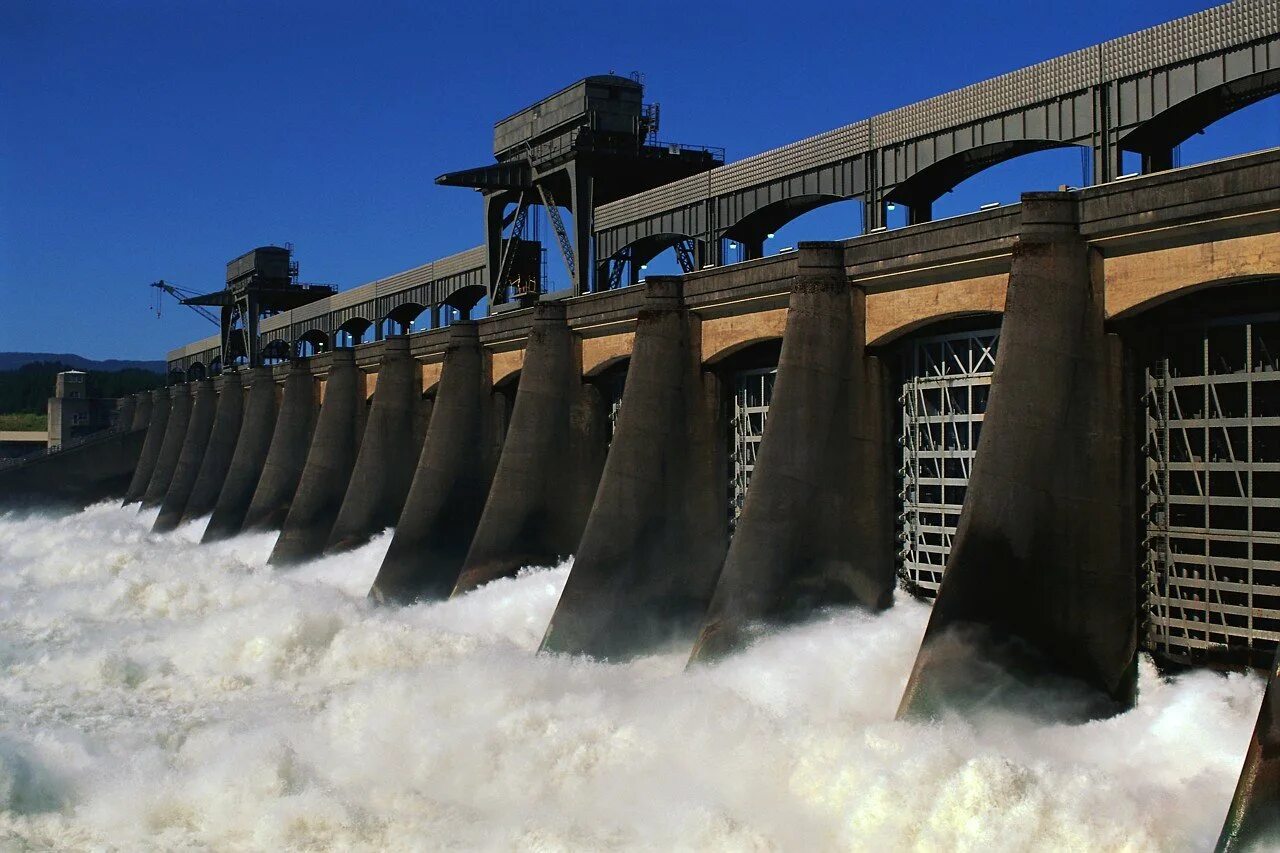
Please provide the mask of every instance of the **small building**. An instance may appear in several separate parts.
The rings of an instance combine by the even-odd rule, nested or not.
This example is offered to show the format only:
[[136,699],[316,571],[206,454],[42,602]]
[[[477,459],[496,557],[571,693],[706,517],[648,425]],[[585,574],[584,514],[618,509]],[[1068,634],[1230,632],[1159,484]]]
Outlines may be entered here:
[[48,448],[57,448],[74,439],[115,426],[118,401],[111,399],[96,399],[89,397],[86,372],[70,370],[57,373],[54,396],[48,400]]

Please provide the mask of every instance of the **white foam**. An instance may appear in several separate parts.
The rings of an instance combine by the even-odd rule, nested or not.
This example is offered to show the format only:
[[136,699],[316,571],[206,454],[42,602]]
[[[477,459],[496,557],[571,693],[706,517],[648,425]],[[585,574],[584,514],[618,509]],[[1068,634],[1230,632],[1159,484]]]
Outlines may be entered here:
[[386,533],[362,549],[283,573],[264,567],[274,537],[259,534],[199,547],[200,521],[163,536],[148,533],[154,515],[103,505],[57,519],[0,517],[0,846],[125,849],[471,849],[1201,850],[1211,845],[1226,809],[1261,696],[1259,678],[1198,673],[1168,681],[1143,661],[1139,706],[1121,717],[1082,726],[1047,725],[1006,717],[930,724],[896,723],[893,716],[927,616],[926,607],[906,599],[880,617],[840,611],[763,640],[742,655],[687,673],[677,652],[622,665],[535,654],[569,566],[527,572],[450,602],[404,608],[375,608],[363,598],[390,541]]

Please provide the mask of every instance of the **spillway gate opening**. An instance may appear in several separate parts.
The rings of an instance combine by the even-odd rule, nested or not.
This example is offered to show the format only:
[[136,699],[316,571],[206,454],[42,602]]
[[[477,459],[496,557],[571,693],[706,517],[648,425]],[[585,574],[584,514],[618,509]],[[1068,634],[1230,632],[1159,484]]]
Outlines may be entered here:
[[937,594],[967,489],[989,395],[999,340],[999,329],[982,329],[913,338],[904,344],[899,447],[901,451],[899,506],[899,576],[905,588],[917,595],[931,599]]

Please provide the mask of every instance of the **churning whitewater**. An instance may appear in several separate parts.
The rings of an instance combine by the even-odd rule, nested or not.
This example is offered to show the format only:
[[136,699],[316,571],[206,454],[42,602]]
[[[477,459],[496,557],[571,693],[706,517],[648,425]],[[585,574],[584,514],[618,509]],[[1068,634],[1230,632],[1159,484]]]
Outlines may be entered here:
[[364,596],[389,542],[386,535],[358,551],[283,573],[264,566],[275,535],[248,535],[218,545],[197,546],[202,521],[162,536],[148,533],[154,515],[103,504],[67,517],[0,515],[0,849],[470,849],[949,850],[1204,850],[1216,839],[1258,708],[1263,684],[1254,676],[1195,673],[1168,680],[1143,661],[1139,706],[1121,717],[1076,727],[1007,716],[919,725],[892,721],[929,611],[904,596],[883,616],[838,610],[802,627],[761,638],[752,648],[715,666],[684,673],[685,649],[621,665],[535,654],[569,567],[528,571],[454,601],[403,608],[373,607]]

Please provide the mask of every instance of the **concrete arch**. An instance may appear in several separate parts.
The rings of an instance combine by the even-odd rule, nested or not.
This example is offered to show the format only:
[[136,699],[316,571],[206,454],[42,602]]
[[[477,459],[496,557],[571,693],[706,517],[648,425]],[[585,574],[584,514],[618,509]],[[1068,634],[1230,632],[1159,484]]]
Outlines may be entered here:
[[588,381],[593,381],[601,378],[617,370],[624,369],[629,363],[632,356],[628,353],[608,357],[594,364],[588,369],[584,366],[583,378]]
[[509,383],[518,382],[519,373],[523,367],[525,350],[521,348],[517,349],[494,352],[490,353],[491,369],[491,385],[495,391]]
[[184,384],[187,380],[187,374],[181,369],[177,368],[173,368],[168,371],[168,384]]
[[1002,141],[971,147],[954,153],[912,174],[885,195],[885,203],[903,204],[911,210],[911,223],[928,222],[932,217],[932,205],[940,197],[964,181],[987,169],[1018,157],[1051,149],[1074,147],[1086,150],[1078,144],[1050,138],[1034,138]]
[[693,239],[690,235],[672,232],[666,232],[644,236],[622,247],[605,261],[614,262],[624,258],[626,252],[630,251],[631,255],[630,260],[638,270],[640,265],[646,264],[665,251],[683,241]]
[[1008,273],[997,274],[867,294],[865,306],[865,338],[867,346],[882,346],[934,322],[968,316],[1003,313],[1008,282]]
[[458,309],[466,319],[471,310],[479,301],[487,296],[487,288],[483,285],[468,285],[459,288],[448,295],[443,304]]
[[195,361],[188,366],[185,376],[187,381],[197,381],[205,379],[208,375],[208,371],[205,365],[201,362]]
[[268,342],[262,349],[262,357],[265,361],[272,362],[284,361],[289,359],[292,348],[289,341],[282,339],[275,339]]
[[1176,298],[1216,286],[1280,279],[1280,234],[1259,234],[1104,259],[1105,301],[1106,315],[1109,320],[1130,318]]
[[786,327],[787,308],[780,307],[748,314],[703,319],[701,323],[702,365],[708,369],[717,369],[726,361],[754,346],[781,341]]
[[1280,70],[1273,69],[1260,72],[1223,83],[1173,104],[1130,131],[1119,140],[1119,148],[1143,154],[1143,172],[1172,168],[1172,151],[1174,147],[1224,117],[1280,92]]

